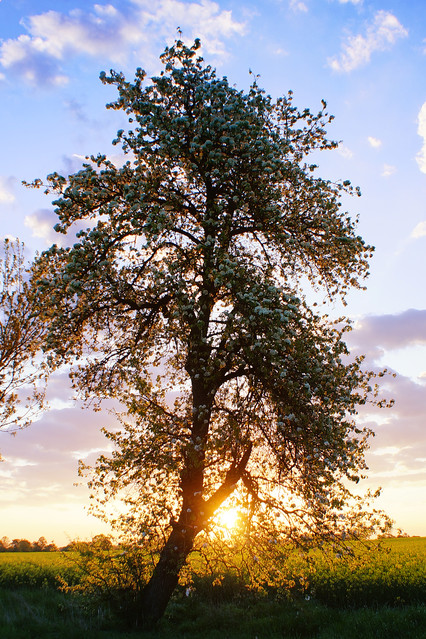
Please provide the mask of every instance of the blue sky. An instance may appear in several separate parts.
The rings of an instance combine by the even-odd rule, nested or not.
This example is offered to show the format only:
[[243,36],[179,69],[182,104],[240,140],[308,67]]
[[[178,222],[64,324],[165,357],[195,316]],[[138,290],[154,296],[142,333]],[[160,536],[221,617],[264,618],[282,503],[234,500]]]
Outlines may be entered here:
[[[103,86],[98,79],[101,70],[122,70],[130,79],[139,65],[152,75],[159,70],[158,56],[175,37],[179,26],[186,41],[201,36],[204,58],[240,88],[247,88],[252,80],[249,70],[260,76],[258,82],[274,98],[292,88],[296,105],[317,110],[323,97],[335,117],[329,136],[342,141],[338,150],[318,156],[321,174],[332,179],[347,178],[360,187],[364,196],[343,203],[354,216],[360,214],[359,231],[376,250],[366,291],[350,293],[345,310],[337,305],[328,310],[333,314],[347,313],[356,323],[349,340],[354,350],[366,352],[369,367],[388,366],[399,374],[386,382],[388,393],[396,399],[395,409],[385,412],[370,411],[362,416],[377,430],[369,457],[371,486],[383,485],[383,496],[379,502],[406,532],[426,535],[426,285],[426,8],[423,0],[264,0],[242,1],[180,0],[130,0],[92,3],[78,0],[0,0],[0,118],[3,126],[0,158],[0,237],[17,236],[25,242],[29,256],[58,240],[52,228],[55,221],[50,199],[37,191],[25,189],[20,183],[54,172],[77,171],[84,155],[101,152],[117,156],[118,148],[110,146],[117,130],[126,124],[122,115],[105,110],[105,104],[116,97],[112,88]],[[75,487],[77,457],[93,458],[105,446],[98,427],[111,421],[111,417],[69,405],[70,392],[65,377],[58,377],[49,389],[53,409],[29,429],[13,438],[1,435],[0,448],[6,461],[0,465],[1,535],[55,538],[60,543],[75,535],[85,536],[100,529],[98,523],[83,516],[87,493],[84,487]]]

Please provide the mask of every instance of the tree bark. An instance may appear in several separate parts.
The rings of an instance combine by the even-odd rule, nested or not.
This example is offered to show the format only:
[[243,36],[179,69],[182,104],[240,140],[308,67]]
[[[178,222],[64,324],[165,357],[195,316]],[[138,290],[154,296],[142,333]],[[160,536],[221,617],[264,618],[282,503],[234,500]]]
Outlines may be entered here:
[[161,552],[159,560],[148,583],[142,593],[139,624],[145,629],[151,629],[163,616],[169,601],[178,583],[179,574],[192,548],[195,536],[194,531],[180,527],[173,529],[164,547]]
[[[252,449],[252,443],[249,443],[240,460],[231,465],[222,484],[207,502],[198,497],[194,501],[194,494],[188,490],[188,485],[183,498],[183,504],[179,519],[175,524],[165,545],[160,554],[159,560],[148,583],[142,593],[140,625],[145,629],[151,629],[163,616],[169,601],[178,583],[179,573],[192,549],[196,535],[204,528],[206,522],[233,491],[237,483],[245,471]],[[198,479],[199,469],[197,473],[193,471],[193,479]],[[195,485],[190,485],[192,490]]]

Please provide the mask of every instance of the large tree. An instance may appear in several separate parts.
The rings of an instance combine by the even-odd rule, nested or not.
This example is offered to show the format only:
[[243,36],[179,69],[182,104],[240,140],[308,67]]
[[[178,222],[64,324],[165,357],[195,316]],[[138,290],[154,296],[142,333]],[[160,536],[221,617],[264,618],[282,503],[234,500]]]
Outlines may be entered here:
[[197,540],[207,536],[214,515],[229,497],[237,495],[249,529],[257,535],[326,535],[361,530],[360,509],[350,510],[347,480],[357,482],[365,467],[364,457],[369,431],[356,424],[357,407],[369,397],[371,374],[362,372],[360,359],[350,360],[342,337],[347,323],[334,324],[306,303],[303,290],[323,288],[328,298],[343,297],[349,287],[359,287],[367,273],[371,249],[356,233],[354,221],[341,209],[341,194],[357,192],[348,181],[334,182],[317,177],[311,154],[337,146],[327,139],[325,128],[331,120],[324,102],[318,114],[295,108],[291,93],[274,101],[254,83],[247,93],[237,90],[198,57],[199,41],[189,48],[179,40],[161,56],[165,70],[149,81],[140,68],[132,84],[120,73],[101,74],[102,82],[116,86],[120,97],[107,107],[123,111],[129,116],[130,131],[119,130],[115,143],[121,145],[129,160],[117,167],[105,155],[91,156],[80,171],[66,178],[56,173],[48,176],[48,190],[56,192],[57,231],[66,234],[85,219],[87,227],[70,248],[51,247],[38,261],[38,285],[52,302],[45,308],[51,326],[47,345],[63,361],[80,363],[74,370],[74,382],[89,398],[117,397],[129,409],[122,430],[108,434],[117,448],[111,457],[100,457],[91,485],[104,491],[104,501],[125,491],[125,525],[137,532],[141,545],[160,540],[155,568],[141,596],[141,618],[147,624],[160,618],[178,581],[179,573]]
[[38,414],[44,405],[45,385],[47,370],[46,363],[41,360],[39,356],[44,337],[44,326],[38,312],[39,300],[33,294],[33,288],[29,285],[30,269],[25,263],[23,246],[19,241],[6,239],[3,243],[2,252],[0,256],[0,430],[11,432],[28,425]]

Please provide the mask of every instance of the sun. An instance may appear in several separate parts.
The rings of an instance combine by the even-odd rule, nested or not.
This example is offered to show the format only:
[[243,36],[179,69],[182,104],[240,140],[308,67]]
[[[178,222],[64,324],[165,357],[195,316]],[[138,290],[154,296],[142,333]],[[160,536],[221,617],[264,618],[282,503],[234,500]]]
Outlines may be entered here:
[[218,513],[216,518],[219,526],[225,529],[230,532],[235,529],[240,519],[240,514],[236,508],[231,507],[229,508],[223,509]]

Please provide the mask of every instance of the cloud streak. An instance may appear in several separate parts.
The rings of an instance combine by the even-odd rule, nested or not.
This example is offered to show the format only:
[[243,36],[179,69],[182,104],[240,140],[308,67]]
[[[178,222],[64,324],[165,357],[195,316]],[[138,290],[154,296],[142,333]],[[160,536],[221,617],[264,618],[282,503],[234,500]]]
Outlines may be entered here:
[[379,480],[382,485],[418,484],[426,482],[426,467],[423,461],[426,455],[426,432],[424,426],[424,417],[426,410],[426,385],[417,383],[408,377],[400,375],[395,377],[383,378],[383,389],[381,393],[387,397],[395,400],[394,406],[390,409],[377,409],[366,408],[370,413],[371,425],[376,435],[375,439],[371,441],[371,451],[368,456],[374,472],[370,473],[370,480],[375,481]]
[[384,51],[388,49],[400,39],[408,36],[408,32],[393,14],[387,11],[381,10],[376,13],[372,23],[367,26],[365,34],[350,35],[342,46],[342,51],[339,57],[329,59],[329,65],[334,71],[348,73],[361,66],[365,65],[370,61],[372,54],[378,51]]
[[413,345],[426,344],[426,310],[410,309],[398,314],[372,315],[363,318],[355,323],[353,331],[349,333],[347,337],[348,343],[370,351],[370,357],[374,354],[374,350],[380,347],[384,349],[397,349]]
[[[426,454],[426,432],[424,425],[426,410],[426,385],[404,375],[398,374],[396,376],[386,375],[379,380],[380,384],[378,399],[394,399],[394,406],[390,409],[385,409],[369,404],[360,407],[358,420],[373,429],[376,436],[370,442],[370,450],[367,455],[367,464],[371,467],[365,484],[375,488],[379,485],[383,486],[383,495],[378,504],[396,519],[397,525],[401,525],[401,518],[410,521],[412,515],[403,512],[401,496],[397,491],[406,490],[423,490],[426,479],[426,467],[424,461]],[[354,330],[345,337],[352,352],[366,353],[365,368],[377,370],[377,360],[382,360],[381,369],[386,365],[387,354],[394,350],[407,348],[426,344],[426,310],[410,309],[398,314],[371,315],[362,318],[355,323]],[[420,534],[420,529],[411,529],[411,534]]]

